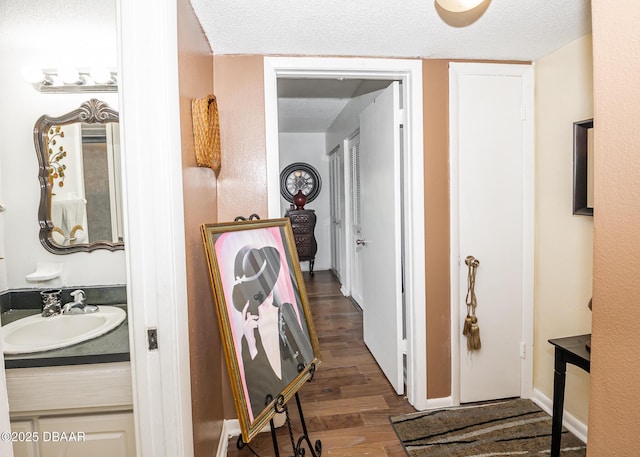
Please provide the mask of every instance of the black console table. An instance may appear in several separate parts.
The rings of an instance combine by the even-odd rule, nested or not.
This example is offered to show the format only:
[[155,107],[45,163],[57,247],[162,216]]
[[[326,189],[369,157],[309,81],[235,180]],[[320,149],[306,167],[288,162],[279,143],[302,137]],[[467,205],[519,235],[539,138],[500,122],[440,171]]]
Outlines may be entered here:
[[591,340],[591,334],[582,335],[548,340],[555,348],[554,390],[553,397],[552,430],[551,457],[560,457],[560,452],[565,388],[566,374],[566,365],[569,363],[579,367],[590,373],[590,353],[586,347],[586,343]]
[[291,209],[286,212],[285,216],[290,219],[294,236],[298,257],[300,261],[309,261],[309,270],[311,275],[313,275],[314,262],[317,251],[317,244],[314,233],[316,222],[315,210],[297,210]]

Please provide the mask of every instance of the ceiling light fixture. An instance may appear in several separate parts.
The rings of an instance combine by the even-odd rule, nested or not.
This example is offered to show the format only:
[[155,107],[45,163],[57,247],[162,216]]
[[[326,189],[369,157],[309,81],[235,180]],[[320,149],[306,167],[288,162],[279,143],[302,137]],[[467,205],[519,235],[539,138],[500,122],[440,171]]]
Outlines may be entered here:
[[436,3],[446,10],[454,13],[470,11],[485,2],[485,0],[436,0]]
[[43,93],[69,93],[92,92],[118,92],[117,72],[106,68],[80,69],[69,67],[62,67],[59,69],[42,69],[32,66],[27,66],[22,69],[22,75],[25,80],[33,85],[36,90]]

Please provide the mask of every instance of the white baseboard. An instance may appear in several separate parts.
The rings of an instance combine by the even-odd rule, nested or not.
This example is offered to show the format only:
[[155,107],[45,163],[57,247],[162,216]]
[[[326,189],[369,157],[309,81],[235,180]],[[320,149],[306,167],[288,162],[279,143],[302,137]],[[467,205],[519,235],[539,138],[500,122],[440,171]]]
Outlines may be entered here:
[[226,457],[228,452],[228,443],[230,438],[234,436],[239,436],[241,432],[239,422],[236,418],[232,420],[223,420],[223,426],[221,431],[219,444],[217,452],[215,457]]
[[437,409],[446,408],[454,406],[453,400],[451,396],[447,397],[437,398],[431,399],[427,399],[424,410]]
[[[573,433],[576,437],[586,444],[587,442],[588,426],[569,413],[565,410],[563,414],[563,426]],[[531,400],[546,412],[552,416],[553,405],[553,401],[539,390],[534,388]]]
[[233,419],[229,420],[225,420],[227,436],[230,438],[231,437],[235,437],[240,436],[241,432],[240,424],[238,419]]
[[[241,436],[241,429],[238,419],[230,419],[224,420],[220,436],[220,440],[217,452],[216,457],[226,457],[228,450],[228,443],[230,438]],[[285,423],[286,417],[284,413],[274,415],[273,419],[275,428],[282,427]],[[268,423],[259,433],[270,432],[271,429]]]

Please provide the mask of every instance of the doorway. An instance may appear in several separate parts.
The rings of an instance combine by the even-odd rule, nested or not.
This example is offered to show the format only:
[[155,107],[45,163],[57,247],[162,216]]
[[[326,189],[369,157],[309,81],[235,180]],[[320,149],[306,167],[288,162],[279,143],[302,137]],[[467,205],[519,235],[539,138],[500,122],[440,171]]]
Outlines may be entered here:
[[[426,406],[426,359],[424,262],[424,194],[423,173],[422,106],[422,65],[420,61],[393,59],[311,58],[264,58],[265,92],[267,168],[267,177],[269,217],[280,217],[279,184],[279,147],[278,130],[277,79],[281,77],[296,78],[352,78],[397,80],[402,82],[404,106],[403,114],[405,127],[406,141],[402,159],[404,179],[402,194],[406,195],[404,216],[403,235],[406,241],[405,260],[405,286],[406,302],[410,304],[407,309],[407,321],[406,350],[408,363],[407,370],[407,398],[414,407],[423,410]],[[348,259],[346,269],[350,267]]]

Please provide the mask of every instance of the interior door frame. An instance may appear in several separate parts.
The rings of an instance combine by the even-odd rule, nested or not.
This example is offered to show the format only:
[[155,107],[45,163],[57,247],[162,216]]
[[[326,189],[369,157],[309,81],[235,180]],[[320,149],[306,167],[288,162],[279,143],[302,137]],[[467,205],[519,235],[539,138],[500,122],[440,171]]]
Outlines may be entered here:
[[[344,244],[344,232],[343,228],[344,220],[344,203],[342,200],[344,181],[344,152],[342,146],[338,145],[326,154],[329,161],[330,204],[330,239],[332,244],[331,249],[331,268],[335,276],[342,282],[344,278],[344,274],[342,256],[342,248]],[[338,214],[334,208],[334,204],[337,200],[339,204],[337,208]]]
[[355,196],[353,189],[356,184],[354,181],[354,168],[353,147],[356,143],[359,144],[360,127],[343,141],[346,152],[344,163],[346,171],[345,176],[345,188],[350,192],[349,196],[345,195],[345,205],[348,209],[346,216],[345,237],[346,241],[345,252],[348,273],[343,287],[347,295],[362,308],[362,283],[355,278],[358,276],[358,247],[354,243],[356,232],[354,225],[354,208]]
[[533,332],[534,310],[533,304],[534,286],[534,153],[534,78],[532,65],[477,63],[449,63],[449,100],[450,222],[451,344],[451,388],[452,404],[460,405],[460,342],[459,334],[461,314],[459,305],[460,301],[460,289],[459,270],[461,259],[459,244],[460,223],[459,218],[459,163],[458,122],[459,116],[458,103],[459,97],[457,81],[461,75],[491,75],[521,77],[523,86],[523,137],[522,141],[523,155],[523,237],[522,328],[522,340],[525,345],[521,368],[521,398],[530,398],[533,390]]
[[[188,317],[186,310],[187,296],[186,259],[182,170],[177,38],[177,3],[146,0],[132,2],[117,0],[118,16],[118,45],[120,80],[121,134],[123,157],[123,188],[125,219],[128,318],[133,388],[135,434],[138,455],[188,457],[194,454],[192,413]],[[155,329],[157,333],[157,349],[149,349],[148,332]],[[150,67],[158,70],[158,77],[148,78]],[[147,26],[144,34],[139,34],[141,22]]]
[[278,134],[277,81],[278,77],[290,77],[315,79],[324,78],[390,79],[401,81],[405,129],[404,169],[405,221],[403,235],[406,241],[405,258],[405,290],[407,306],[407,399],[417,409],[427,409],[426,301],[425,282],[424,178],[422,60],[358,58],[276,57],[264,57],[264,77],[268,213],[269,217],[280,217],[279,184],[279,147]]

